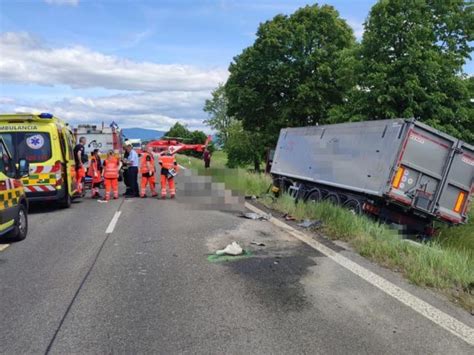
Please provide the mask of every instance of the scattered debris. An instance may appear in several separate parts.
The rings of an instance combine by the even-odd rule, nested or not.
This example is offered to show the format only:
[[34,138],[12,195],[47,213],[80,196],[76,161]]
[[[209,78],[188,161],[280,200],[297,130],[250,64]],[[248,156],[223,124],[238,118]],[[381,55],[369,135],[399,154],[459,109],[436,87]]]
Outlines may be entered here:
[[253,241],[252,240],[251,244],[263,247],[265,246],[265,244],[261,242]]
[[225,255],[223,254],[234,256],[240,255],[244,252],[243,251],[242,247],[235,241],[228,245],[224,249],[216,251],[216,255]]
[[108,201],[106,200],[99,200],[101,199],[97,200],[99,203],[108,203]]
[[321,226],[322,224],[322,222],[318,220],[310,220],[306,219],[302,222],[297,224],[299,226],[304,228],[317,227]]
[[250,213],[243,213],[241,216],[248,219],[257,220],[268,220],[272,218],[271,214],[260,214],[252,212],[248,212]]
[[283,216],[286,221],[295,221],[296,219],[296,218],[287,213],[288,214],[286,214]]
[[253,195],[246,195],[245,198],[245,200],[250,200],[255,201],[257,200],[257,196]]
[[220,255],[212,254],[207,257],[207,260],[212,263],[227,262],[232,262],[251,257],[254,255],[249,251],[244,249],[243,254],[235,256],[227,255]]

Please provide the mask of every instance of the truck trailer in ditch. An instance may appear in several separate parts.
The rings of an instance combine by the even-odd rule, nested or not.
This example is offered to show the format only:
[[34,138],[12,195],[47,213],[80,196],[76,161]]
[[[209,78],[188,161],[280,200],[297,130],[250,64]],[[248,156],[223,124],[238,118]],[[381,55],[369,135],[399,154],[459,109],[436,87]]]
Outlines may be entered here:
[[395,119],[281,129],[271,169],[275,186],[301,199],[312,201],[327,200],[347,207],[357,213],[365,212],[379,216],[383,219],[407,226],[418,233],[431,234],[431,221],[440,220],[453,224],[461,224],[467,222],[467,213],[474,190],[474,147],[449,135],[414,120]]

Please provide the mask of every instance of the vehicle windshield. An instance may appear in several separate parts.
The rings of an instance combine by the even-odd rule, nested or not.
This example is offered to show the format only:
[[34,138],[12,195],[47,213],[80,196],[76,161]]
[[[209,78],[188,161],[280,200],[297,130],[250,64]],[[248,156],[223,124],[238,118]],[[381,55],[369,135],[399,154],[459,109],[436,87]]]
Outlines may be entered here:
[[50,159],[52,155],[51,148],[51,141],[49,133],[43,132],[4,132],[0,134],[13,157],[13,161],[17,162],[20,159],[25,159],[31,163],[38,163],[46,161]]
[[141,148],[141,144],[139,143],[132,143],[132,146],[135,148]]

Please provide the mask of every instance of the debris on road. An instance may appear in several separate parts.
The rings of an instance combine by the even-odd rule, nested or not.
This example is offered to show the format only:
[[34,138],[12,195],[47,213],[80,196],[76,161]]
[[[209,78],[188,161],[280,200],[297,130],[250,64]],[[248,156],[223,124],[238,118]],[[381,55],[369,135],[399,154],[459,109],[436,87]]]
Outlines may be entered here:
[[225,247],[224,249],[216,251],[216,255],[228,255],[235,256],[240,255],[244,252],[243,251],[242,247],[235,241]]
[[286,214],[283,216],[286,221],[295,221],[296,219],[296,218],[287,213],[288,214]]
[[306,219],[302,222],[297,224],[299,226],[305,228],[318,227],[322,225],[322,222],[318,220],[312,220]]
[[248,212],[250,213],[243,213],[241,216],[248,219],[257,220],[268,220],[272,218],[271,214],[260,214],[252,212]]
[[264,243],[255,241],[253,241],[249,244],[260,246],[262,247],[266,246]]
[[108,203],[108,201],[106,200],[99,200],[101,199],[97,200],[97,202],[102,203]]

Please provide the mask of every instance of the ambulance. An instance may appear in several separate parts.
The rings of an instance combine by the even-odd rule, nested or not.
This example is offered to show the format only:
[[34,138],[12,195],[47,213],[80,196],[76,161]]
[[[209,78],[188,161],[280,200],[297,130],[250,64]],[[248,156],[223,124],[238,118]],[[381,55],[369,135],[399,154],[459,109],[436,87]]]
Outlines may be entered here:
[[27,217],[28,205],[22,182],[19,178],[28,176],[28,162],[24,159],[19,161],[19,166],[18,170],[10,152],[2,138],[0,138],[0,230],[0,241],[3,241],[5,237],[11,240],[22,240],[26,238],[28,227],[28,221]]
[[15,114],[0,114],[0,135],[12,155],[13,160],[17,165],[22,158],[28,162],[30,175],[22,179],[27,198],[30,202],[41,201],[52,201],[65,208],[70,207],[72,198],[77,187],[73,151],[75,140],[68,124],[49,113],[34,114],[28,113],[19,113]]

